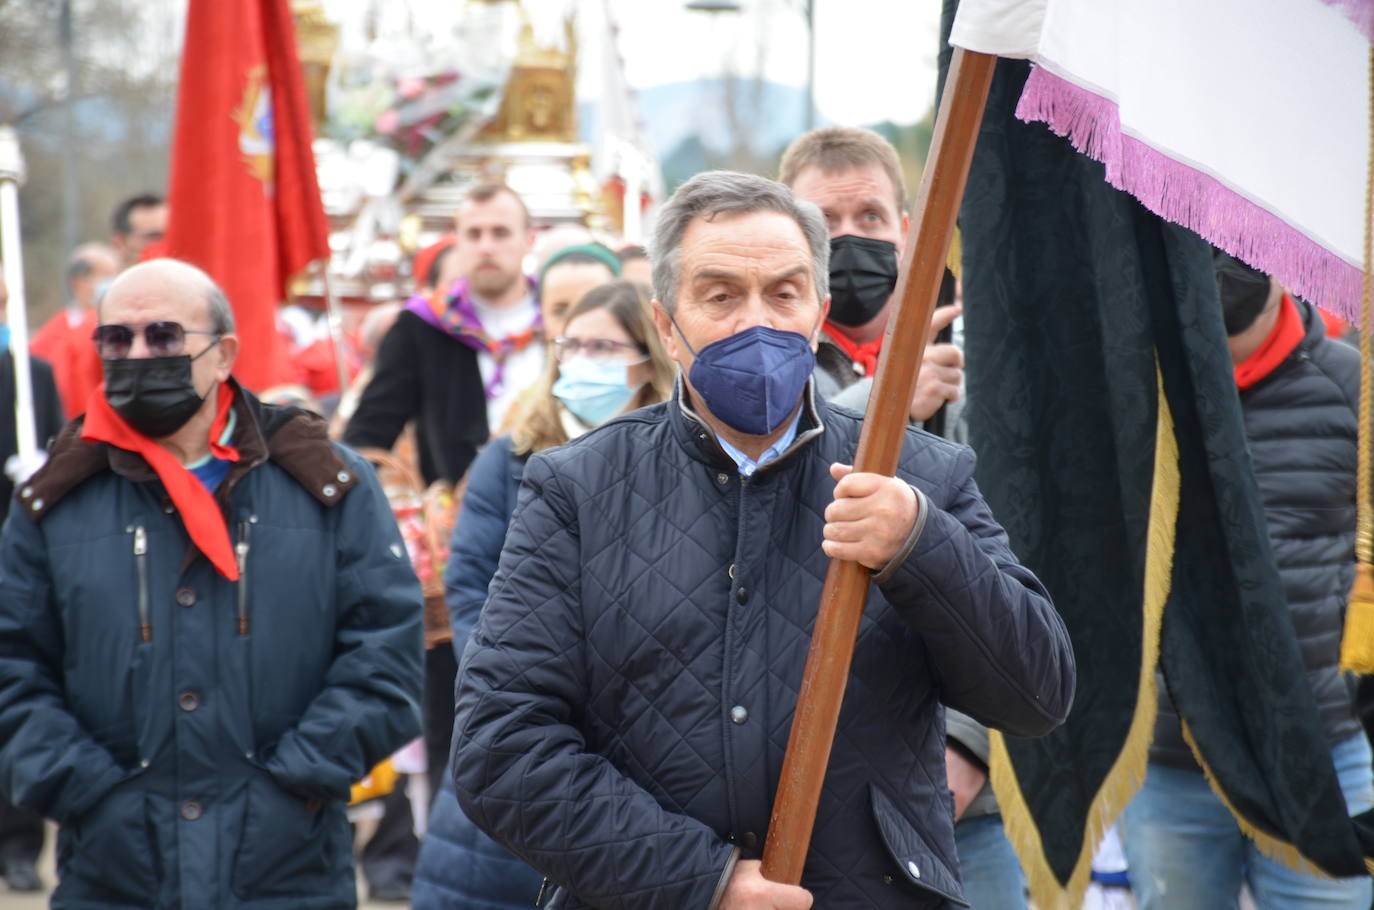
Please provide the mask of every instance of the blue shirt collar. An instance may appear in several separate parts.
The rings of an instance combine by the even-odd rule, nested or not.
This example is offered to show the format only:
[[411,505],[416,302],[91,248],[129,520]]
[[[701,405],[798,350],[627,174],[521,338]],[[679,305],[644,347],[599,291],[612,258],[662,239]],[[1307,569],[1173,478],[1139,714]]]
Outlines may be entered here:
[[761,454],[757,460],[752,459],[745,453],[717,434],[716,439],[721,448],[737,465],[740,474],[749,478],[758,468],[779,457],[795,440],[803,408],[798,408],[783,434]]

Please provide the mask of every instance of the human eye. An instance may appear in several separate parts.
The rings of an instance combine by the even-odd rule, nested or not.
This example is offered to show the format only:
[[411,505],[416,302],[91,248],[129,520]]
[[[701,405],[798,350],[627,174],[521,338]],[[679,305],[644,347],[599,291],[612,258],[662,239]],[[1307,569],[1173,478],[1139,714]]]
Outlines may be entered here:
[[864,221],[868,223],[881,223],[884,219],[881,213],[875,210],[869,210],[863,214]]

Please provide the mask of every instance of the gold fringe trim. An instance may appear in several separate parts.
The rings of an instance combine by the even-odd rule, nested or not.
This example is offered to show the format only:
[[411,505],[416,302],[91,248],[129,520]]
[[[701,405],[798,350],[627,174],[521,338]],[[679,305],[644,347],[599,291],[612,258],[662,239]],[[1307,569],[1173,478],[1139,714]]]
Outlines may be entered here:
[[1264,855],[1299,873],[1317,876],[1328,879],[1333,878],[1306,859],[1294,845],[1260,830],[1243,816],[1231,802],[1220,786],[1212,770],[1203,757],[1187,723],[1180,718],[1183,738],[1203,771],[1210,788],[1235,819],[1243,834],[1254,843]]
[[1177,441],[1156,355],[1157,426],[1142,604],[1142,653],[1136,706],[1124,745],[1092,801],[1085,822],[1083,845],[1067,883],[1058,880],[1045,858],[1042,835],[1028,809],[1002,735],[996,730],[990,734],[990,776],[1000,805],[1007,834],[1021,861],[1036,910],[1078,910],[1090,879],[1091,863],[1097,845],[1144,780],[1157,710],[1156,668],[1159,656],[1162,618],[1171,587],[1181,482]]
[[1360,390],[1357,444],[1357,504],[1356,545],[1357,575],[1349,601],[1341,645],[1340,660],[1341,669],[1363,674],[1374,673],[1374,570],[1374,493],[1371,489],[1371,473],[1374,469],[1374,454],[1371,450],[1372,440],[1371,409],[1374,405],[1374,380],[1371,376],[1374,354],[1371,348],[1371,335],[1374,331],[1374,44],[1369,55],[1369,151],[1366,164],[1366,182],[1364,200],[1363,268],[1359,334],[1360,364]]

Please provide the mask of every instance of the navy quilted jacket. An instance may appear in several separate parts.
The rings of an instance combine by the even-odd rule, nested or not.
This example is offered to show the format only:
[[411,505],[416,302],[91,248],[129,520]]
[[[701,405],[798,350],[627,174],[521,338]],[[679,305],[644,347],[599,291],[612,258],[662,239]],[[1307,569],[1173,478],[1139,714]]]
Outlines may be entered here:
[[[459,683],[452,769],[458,798],[471,819],[560,886],[559,907],[707,909],[736,858],[760,856],[827,561],[820,548],[824,509],[833,498],[832,461],[851,462],[860,430],[859,414],[809,400],[795,443],[778,459],[743,479],[708,431],[676,395],[672,401],[630,413],[563,447],[532,456],[490,597],[464,654]],[[943,702],[1017,736],[1042,735],[1064,719],[1073,695],[1074,665],[1067,633],[1040,583],[1015,559],[973,480],[974,458],[970,450],[911,429],[897,471],[929,498],[925,528],[908,558],[870,591],[803,880],[821,908],[943,907],[962,902],[944,763]]]
[[45,467],[23,486],[0,539],[0,789],[8,799],[61,822],[56,852],[60,882],[50,902],[56,909],[337,910],[357,904],[350,827],[345,811],[350,784],[420,731],[422,628],[420,588],[375,473],[357,454],[328,441],[320,418],[240,396],[234,442],[241,457],[217,489],[242,568],[238,582],[229,582],[196,553],[162,486],[140,455],[80,440],[81,423],[68,424]]

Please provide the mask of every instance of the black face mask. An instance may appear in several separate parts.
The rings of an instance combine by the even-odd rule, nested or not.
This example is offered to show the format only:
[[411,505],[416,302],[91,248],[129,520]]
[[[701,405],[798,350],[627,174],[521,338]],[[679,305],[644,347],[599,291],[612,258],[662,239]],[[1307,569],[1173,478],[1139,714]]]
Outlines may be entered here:
[[1225,329],[1229,336],[1234,336],[1248,329],[1262,313],[1269,297],[1271,286],[1269,277],[1220,250],[1214,250],[1213,259],[1216,280],[1222,306]]
[[104,359],[105,396],[110,405],[133,429],[150,438],[164,438],[176,432],[199,410],[205,399],[196,392],[192,378],[192,357],[187,355],[169,357]]
[[828,318],[840,325],[850,327],[862,326],[875,318],[892,295],[898,275],[897,251],[895,243],[852,235],[844,235],[831,239],[830,278],[831,305]]

